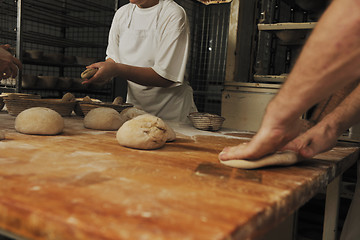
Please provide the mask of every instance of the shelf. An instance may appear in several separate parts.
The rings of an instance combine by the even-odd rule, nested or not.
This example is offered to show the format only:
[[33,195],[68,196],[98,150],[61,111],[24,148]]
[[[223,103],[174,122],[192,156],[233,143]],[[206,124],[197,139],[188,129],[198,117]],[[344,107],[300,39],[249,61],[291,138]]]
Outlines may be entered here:
[[[26,42],[45,45],[49,46],[62,47],[83,47],[106,48],[106,45],[99,44],[80,41],[68,39],[63,38],[36,32],[32,32],[28,31],[30,32],[24,32],[23,35],[24,41]],[[14,32],[6,31],[2,31],[2,37],[9,39],[16,40],[16,33]]]
[[103,95],[110,94],[108,93],[112,90],[111,88],[105,89],[98,89],[100,90],[92,89],[79,89],[75,88],[65,89],[60,89],[52,88],[54,89],[48,88],[21,88],[26,91],[31,91],[38,92],[36,91],[44,92],[42,91],[64,92],[83,93],[90,94]]
[[[65,9],[68,11],[80,11],[78,12],[93,11],[97,12],[100,11],[114,11],[115,6],[114,4],[114,8],[111,8],[100,4],[85,0],[68,1],[65,5],[63,1],[51,0],[28,0],[27,2],[32,6],[39,6],[55,11],[59,11],[59,9]],[[101,0],[97,2],[101,3]]]
[[[49,8],[49,4],[45,7],[41,5],[34,5],[28,2],[24,2],[23,16],[23,20],[28,20],[40,23],[47,24],[51,23],[51,25],[58,27],[105,27],[109,28],[111,25],[93,21],[91,21],[70,15],[63,11],[59,11],[59,9],[55,9]],[[7,14],[9,16],[16,18],[17,14],[15,10],[13,5],[9,3],[4,3],[3,9]]]
[[23,61],[24,64],[29,64],[33,65],[46,66],[65,67],[86,67],[86,65],[75,63],[61,63],[51,62],[43,60],[36,60],[24,58]]
[[255,74],[254,77],[254,81],[259,82],[270,82],[279,83],[277,82],[284,83],[288,76],[288,74],[276,75],[259,75]]
[[309,30],[313,29],[316,25],[317,22],[296,23],[291,22],[287,23],[283,23],[269,24],[258,24],[258,29],[261,31],[288,30]]

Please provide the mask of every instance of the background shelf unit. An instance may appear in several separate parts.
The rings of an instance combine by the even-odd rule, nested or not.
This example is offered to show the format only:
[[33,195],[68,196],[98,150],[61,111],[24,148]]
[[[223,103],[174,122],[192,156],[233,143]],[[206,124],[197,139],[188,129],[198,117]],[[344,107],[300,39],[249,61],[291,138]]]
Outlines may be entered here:
[[33,59],[26,55],[27,50],[38,50],[43,52],[44,56],[49,56],[53,55],[64,56],[68,59],[87,58],[96,61],[103,61],[105,57],[108,33],[115,10],[118,5],[117,0],[105,0],[100,2],[93,0],[64,0],[60,1],[50,0],[18,0],[16,1],[0,1],[1,7],[0,28],[2,33],[0,40],[2,44],[8,43],[16,47],[16,56],[22,61],[24,66],[17,79],[12,86],[8,84],[0,84],[0,91],[7,92],[11,91],[15,92],[36,93],[45,98],[57,98],[62,96],[66,92],[70,92],[74,93],[76,97],[83,97],[87,95],[93,98],[97,98],[104,101],[111,101],[114,97],[114,92],[113,83],[109,83],[98,89],[93,87],[89,88],[78,88],[70,87],[67,89],[57,87],[49,88],[40,86],[36,86],[22,89],[21,82],[23,75],[64,77],[73,78],[80,78],[80,74],[90,62],[85,63],[76,61],[54,60],[50,58],[45,58]]

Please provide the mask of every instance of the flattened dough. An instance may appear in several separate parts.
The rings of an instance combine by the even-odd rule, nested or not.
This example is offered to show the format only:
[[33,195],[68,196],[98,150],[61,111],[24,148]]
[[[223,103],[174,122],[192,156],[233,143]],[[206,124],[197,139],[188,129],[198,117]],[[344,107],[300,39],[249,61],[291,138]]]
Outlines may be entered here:
[[40,107],[33,107],[23,111],[16,117],[15,122],[15,129],[19,132],[27,134],[44,135],[54,135],[58,134],[62,132],[64,128],[64,121],[60,114],[53,110],[48,108]]
[[103,107],[99,107],[99,108],[92,109],[92,110],[88,112],[84,118],[84,127],[86,128],[100,130],[106,130],[104,131],[111,130],[118,130],[122,123],[119,112],[112,108]]
[[264,157],[259,159],[247,160],[238,159],[236,160],[227,160],[225,161],[219,160],[220,162],[221,163],[227,166],[244,169],[253,169],[260,168],[268,166],[279,166],[277,165],[285,166],[292,165],[300,161],[298,154],[293,151],[287,150],[289,151],[277,152],[275,153]]
[[117,140],[120,145],[127,147],[139,149],[154,149],[161,148],[165,143],[168,137],[166,124],[159,118],[149,114],[145,114],[136,117],[124,123],[119,129],[116,136]]

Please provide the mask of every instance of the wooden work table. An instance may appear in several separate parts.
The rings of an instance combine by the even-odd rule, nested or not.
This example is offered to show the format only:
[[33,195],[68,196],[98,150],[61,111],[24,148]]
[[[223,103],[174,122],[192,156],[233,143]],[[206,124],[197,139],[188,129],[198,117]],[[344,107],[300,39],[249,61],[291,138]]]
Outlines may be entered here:
[[295,211],[320,191],[324,190],[327,184],[353,164],[358,159],[358,148],[342,146],[291,167],[271,167],[258,170],[242,170],[228,167],[218,163],[217,154],[226,146],[238,144],[249,139],[250,135],[228,131],[215,133],[197,130],[190,125],[171,124],[177,133],[177,139],[158,150],[137,150],[123,147],[118,144],[115,137],[117,131],[101,131],[85,129],[82,124],[83,119],[76,116],[65,118],[65,129],[62,134],[55,136],[41,136],[20,134],[14,130],[14,117],[4,112],[0,112],[0,128],[6,132],[6,139],[0,142],[0,232],[25,239],[54,239],[58,240],[81,239],[110,239],[232,239],[254,239],[260,237]]

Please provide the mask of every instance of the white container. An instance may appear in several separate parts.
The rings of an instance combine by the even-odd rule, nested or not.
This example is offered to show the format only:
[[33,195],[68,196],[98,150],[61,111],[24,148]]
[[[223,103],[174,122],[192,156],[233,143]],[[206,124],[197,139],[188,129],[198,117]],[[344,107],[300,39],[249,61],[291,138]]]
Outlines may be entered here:
[[221,114],[226,120],[223,125],[223,127],[239,130],[256,132],[259,128],[267,105],[279,90],[281,84],[266,84],[254,83],[233,82],[229,83],[226,83],[222,95],[222,109]]

